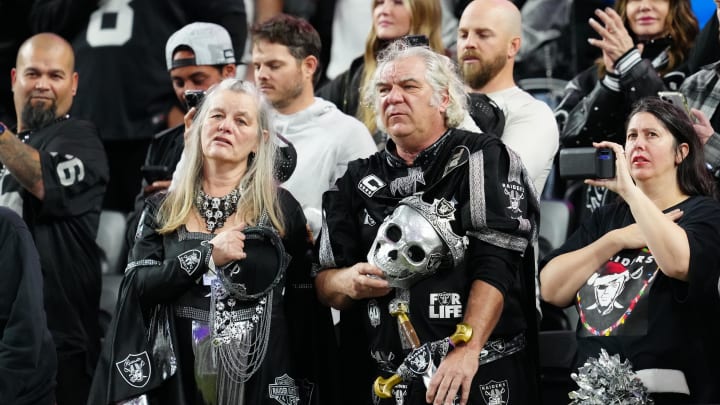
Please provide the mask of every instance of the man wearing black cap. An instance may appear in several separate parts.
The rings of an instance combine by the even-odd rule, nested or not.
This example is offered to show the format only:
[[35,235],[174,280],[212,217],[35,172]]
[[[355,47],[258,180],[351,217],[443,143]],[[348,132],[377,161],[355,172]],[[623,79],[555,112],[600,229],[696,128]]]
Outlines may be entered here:
[[[173,34],[168,40],[165,48],[166,62],[176,96],[184,108],[189,109],[186,91],[204,91],[226,78],[236,77],[236,62],[230,36],[226,29],[214,23],[196,22],[187,25]],[[163,166],[168,168],[168,176],[154,181],[146,175],[143,181],[143,191],[145,195],[169,187],[170,177],[181,156],[183,144],[184,125],[179,125],[154,135],[144,166]]]

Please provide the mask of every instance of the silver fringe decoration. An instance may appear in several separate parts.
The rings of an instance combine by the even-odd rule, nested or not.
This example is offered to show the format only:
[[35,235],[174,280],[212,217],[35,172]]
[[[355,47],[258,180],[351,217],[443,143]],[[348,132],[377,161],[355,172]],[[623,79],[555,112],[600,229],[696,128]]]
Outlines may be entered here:
[[636,377],[628,360],[621,362],[619,355],[609,356],[605,349],[602,349],[598,358],[590,358],[583,366],[579,368],[578,373],[572,373],[571,378],[578,384],[579,389],[568,394],[571,400],[570,405],[649,405],[655,403],[649,396],[647,389],[640,380]]
[[199,347],[195,359],[198,387],[207,403],[220,405],[243,404],[245,392],[244,385],[262,365],[267,351],[271,321],[273,294],[272,290],[249,306],[247,302],[239,301],[227,292],[219,280],[215,279],[211,286],[211,305],[210,320],[212,327],[211,335]]

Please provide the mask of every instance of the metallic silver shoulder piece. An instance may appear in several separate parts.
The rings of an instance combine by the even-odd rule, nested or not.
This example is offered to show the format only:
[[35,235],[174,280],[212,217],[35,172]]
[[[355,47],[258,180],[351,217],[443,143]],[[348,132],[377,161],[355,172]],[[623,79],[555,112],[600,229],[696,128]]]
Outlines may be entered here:
[[402,200],[390,216],[385,218],[379,229],[368,255],[368,262],[380,268],[385,274],[386,278],[392,287],[408,288],[421,279],[435,273],[445,259],[451,259],[454,267],[463,263],[468,239],[457,235],[452,230],[450,223],[454,219],[455,207],[445,199],[436,200],[431,204],[424,202],[418,193]]

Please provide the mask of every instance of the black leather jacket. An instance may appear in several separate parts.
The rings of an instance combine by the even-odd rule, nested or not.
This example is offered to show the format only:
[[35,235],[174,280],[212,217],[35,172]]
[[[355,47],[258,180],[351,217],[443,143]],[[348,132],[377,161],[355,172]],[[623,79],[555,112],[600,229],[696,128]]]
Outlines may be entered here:
[[682,72],[673,71],[662,76],[656,71],[667,65],[666,49],[668,44],[667,40],[658,40],[646,45],[641,59],[636,47],[622,56],[616,62],[620,75],[609,74],[603,79],[598,78],[597,66],[592,66],[578,75],[567,85],[563,99],[554,111],[560,127],[560,139],[562,147],[591,146],[592,142],[607,140],[624,144],[624,125],[634,103],[638,100],[648,96],[654,96],[660,91],[678,89],[685,76]]

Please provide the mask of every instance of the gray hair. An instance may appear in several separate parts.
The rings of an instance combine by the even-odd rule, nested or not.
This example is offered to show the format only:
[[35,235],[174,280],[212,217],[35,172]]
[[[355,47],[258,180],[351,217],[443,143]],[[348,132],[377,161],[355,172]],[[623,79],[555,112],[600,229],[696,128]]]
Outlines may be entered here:
[[194,206],[194,200],[201,185],[205,160],[202,148],[201,133],[210,113],[210,107],[217,96],[224,91],[249,95],[257,108],[257,129],[258,149],[252,161],[248,160],[248,166],[239,185],[243,192],[239,201],[237,212],[248,225],[253,225],[265,209],[274,225],[282,233],[284,229],[277,201],[276,183],[273,174],[274,163],[277,146],[269,124],[270,107],[251,82],[235,79],[225,79],[210,89],[200,105],[186,136],[184,151],[187,164],[177,166],[178,173],[173,177],[178,181],[178,186],[170,191],[160,210],[160,233],[171,232],[183,224]]
[[404,38],[393,42],[378,55],[378,65],[374,74],[366,85],[363,102],[375,110],[378,128],[382,131],[386,131],[380,112],[380,100],[378,96],[377,84],[380,80],[380,76],[388,65],[402,59],[413,57],[418,57],[424,62],[426,69],[425,79],[433,89],[433,95],[431,99],[432,105],[439,105],[442,96],[447,93],[450,101],[445,113],[445,123],[448,128],[459,127],[468,113],[467,100],[464,84],[458,72],[456,64],[447,56],[437,53],[426,46],[411,46]]

